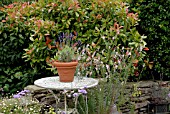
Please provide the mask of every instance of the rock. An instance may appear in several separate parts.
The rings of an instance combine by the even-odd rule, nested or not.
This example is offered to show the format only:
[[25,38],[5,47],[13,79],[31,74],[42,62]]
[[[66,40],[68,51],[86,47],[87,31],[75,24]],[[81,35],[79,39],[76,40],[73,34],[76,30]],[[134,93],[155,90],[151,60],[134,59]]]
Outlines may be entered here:
[[52,104],[56,102],[56,101],[53,95],[48,96],[44,97],[43,97],[40,102],[44,104]]
[[128,82],[126,86],[127,89],[131,89],[135,86],[133,85],[136,84],[136,82]]
[[154,83],[155,85],[155,82],[151,81],[141,81],[139,82],[138,83],[138,88],[149,88],[153,86]]
[[163,87],[168,87],[169,83],[169,81],[162,81],[164,82],[160,81],[158,82],[160,86],[161,85]]
[[118,112],[117,109],[116,105],[114,103],[111,107],[109,114],[114,114]]
[[48,90],[44,88],[36,86],[37,85],[29,85],[23,89],[28,90],[30,90],[31,93],[36,93],[47,92]]
[[46,96],[47,94],[42,93],[40,94],[36,94],[35,93],[34,98],[39,99],[40,99]]
[[146,111],[148,109],[146,108],[140,108],[140,111]]
[[138,109],[144,107],[148,105],[148,101],[143,101],[145,102],[137,103],[135,105],[135,109]]
[[140,90],[142,94],[146,94],[151,93],[152,89],[151,91],[151,88],[138,88],[139,92]]
[[132,96],[131,101],[135,101],[140,102],[145,101],[151,98],[150,96],[145,96],[141,97],[135,97],[133,98]]

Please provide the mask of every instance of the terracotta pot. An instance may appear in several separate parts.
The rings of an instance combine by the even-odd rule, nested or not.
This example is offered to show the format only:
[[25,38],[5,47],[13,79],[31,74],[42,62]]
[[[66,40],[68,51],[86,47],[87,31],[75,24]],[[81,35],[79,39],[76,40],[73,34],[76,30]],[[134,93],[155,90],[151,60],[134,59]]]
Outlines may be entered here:
[[78,61],[74,61],[76,62],[54,62],[53,64],[57,69],[59,76],[60,83],[61,82],[72,82],[74,79],[74,75],[76,70],[77,64],[78,66]]

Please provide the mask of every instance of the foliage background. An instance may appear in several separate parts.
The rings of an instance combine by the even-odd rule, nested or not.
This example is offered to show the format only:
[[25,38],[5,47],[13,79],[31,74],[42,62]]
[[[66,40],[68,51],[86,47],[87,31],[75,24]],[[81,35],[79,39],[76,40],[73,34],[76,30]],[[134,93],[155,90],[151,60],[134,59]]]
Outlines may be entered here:
[[165,0],[167,1],[161,0],[130,0],[132,1],[131,6],[131,10],[138,12],[139,14],[140,21],[138,27],[137,25],[137,30],[138,28],[140,34],[143,34],[147,36],[147,39],[145,40],[149,49],[147,58],[145,58],[146,60],[151,62],[152,61],[154,62],[154,66],[151,70],[149,69],[148,69],[142,74],[145,75],[148,77],[152,75],[153,75],[154,78],[157,79],[169,80],[170,76],[170,33],[169,35],[170,29],[169,30],[170,24],[170,20],[169,22],[170,16],[170,9],[169,4],[170,6],[170,0]]
[[[24,52],[23,49],[27,47],[29,42],[30,42],[29,38],[30,34],[28,29],[27,28],[27,27],[20,23],[21,24],[13,24],[13,26],[9,26],[11,25],[9,21],[9,23],[2,23],[1,21],[0,26],[0,35],[1,39],[0,46],[0,67],[0,87],[4,89],[4,91],[9,92],[14,92],[21,89],[27,85],[29,83],[33,83],[33,78],[36,78],[35,74],[36,76],[40,75],[37,71],[32,69],[29,63],[24,62],[24,58],[23,60],[22,57]],[[5,17],[5,12],[0,12],[1,15],[0,20],[2,21]]]

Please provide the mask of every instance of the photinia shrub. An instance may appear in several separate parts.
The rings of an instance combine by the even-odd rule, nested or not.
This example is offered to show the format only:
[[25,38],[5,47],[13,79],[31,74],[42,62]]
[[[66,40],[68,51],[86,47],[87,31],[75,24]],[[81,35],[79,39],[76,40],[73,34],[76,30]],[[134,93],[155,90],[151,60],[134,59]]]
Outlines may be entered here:
[[[7,6],[1,7],[0,8],[0,88],[4,88],[3,89],[5,93],[11,92],[12,93],[22,89],[28,84],[32,84],[34,79],[36,79],[36,76],[43,74],[43,70],[38,72],[35,66],[33,70],[30,65],[31,64],[25,62],[22,58],[24,51],[23,49],[29,46],[30,39],[29,38],[32,32],[30,28],[25,24],[24,23],[25,21],[21,19],[13,19],[12,16],[14,17],[16,12],[14,11],[17,9],[12,9],[17,3],[15,3]],[[18,3],[23,5],[28,3]]]
[[[89,49],[88,56],[93,53],[100,53],[102,56],[102,60],[105,64],[109,62],[109,57],[111,50],[118,46],[123,47],[130,48],[136,55],[136,60],[141,61],[144,56],[145,52],[142,51],[146,44],[144,40],[145,36],[141,36],[138,32],[135,27],[138,22],[138,14],[133,13],[128,11],[128,7],[129,7],[127,3],[119,2],[107,1],[98,0],[100,1],[86,1],[82,2],[76,1],[70,3],[62,1],[57,1],[53,3],[50,2],[46,4],[36,3],[30,4],[22,9],[23,14],[18,16],[21,18],[27,18],[27,22],[31,28],[33,32],[30,38],[32,42],[27,49],[25,49],[26,52],[23,57],[26,58],[26,61],[30,61],[31,65],[40,64],[42,67],[42,62],[49,60],[55,53],[57,50],[58,33],[63,32],[74,32],[78,33],[78,38],[84,46],[89,44]],[[46,37],[47,33],[51,37],[47,41]],[[106,49],[105,54],[102,55],[101,53],[103,49]],[[93,76],[98,74],[94,73]],[[36,7],[36,11],[34,10]],[[97,56],[96,54],[93,56]],[[134,68],[137,69],[137,67]]]

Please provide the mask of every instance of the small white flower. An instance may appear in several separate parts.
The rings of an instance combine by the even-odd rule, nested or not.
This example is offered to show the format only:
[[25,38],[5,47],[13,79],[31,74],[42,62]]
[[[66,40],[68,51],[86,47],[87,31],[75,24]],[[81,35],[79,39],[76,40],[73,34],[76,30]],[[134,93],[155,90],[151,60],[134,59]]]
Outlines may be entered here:
[[114,38],[116,37],[112,37],[112,40],[116,39]]
[[86,47],[89,47],[89,44],[87,44]]
[[68,92],[67,90],[64,90],[63,93],[64,94]]
[[66,96],[70,98],[72,96],[69,94]]
[[140,46],[140,51],[144,50],[143,49],[143,46]]
[[122,63],[120,62],[122,61],[118,60],[118,64]]
[[109,69],[109,65],[107,63],[106,67],[108,71]]
[[90,75],[91,77],[92,73],[91,71],[89,75]]
[[119,68],[118,67],[118,65],[115,65],[115,69]]
[[105,36],[100,37],[103,39],[105,39]]
[[122,55],[122,58],[124,58],[124,55]]
[[79,57],[76,59],[81,60],[81,56],[77,56]]
[[77,74],[79,77],[81,73],[79,72]]

